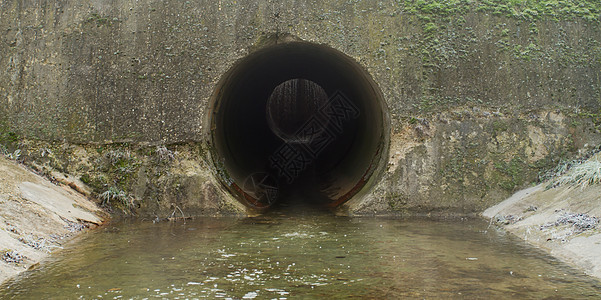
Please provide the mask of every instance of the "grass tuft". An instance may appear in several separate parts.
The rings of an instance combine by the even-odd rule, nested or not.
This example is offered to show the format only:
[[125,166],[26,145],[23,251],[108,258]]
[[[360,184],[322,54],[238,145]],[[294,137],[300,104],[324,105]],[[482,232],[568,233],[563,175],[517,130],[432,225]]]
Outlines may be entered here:
[[565,185],[580,186],[582,189],[588,186],[597,184],[601,184],[601,161],[599,161],[598,157],[574,166],[573,166],[570,171],[565,174],[551,183],[553,187]]
[[114,206],[120,206],[125,213],[130,212],[133,207],[133,198],[123,191],[115,187],[111,187],[99,196],[102,201],[102,205],[105,206],[113,205]]

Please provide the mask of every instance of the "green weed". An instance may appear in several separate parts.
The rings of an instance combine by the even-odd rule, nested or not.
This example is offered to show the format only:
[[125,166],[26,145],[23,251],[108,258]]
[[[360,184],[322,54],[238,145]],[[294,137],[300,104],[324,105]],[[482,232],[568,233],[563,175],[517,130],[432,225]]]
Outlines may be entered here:
[[577,165],[573,166],[570,171],[565,174],[557,179],[553,182],[553,186],[570,185],[574,186],[578,186],[583,189],[584,188],[591,185],[600,184],[601,182],[601,161],[599,161],[599,156],[590,160]]
[[102,205],[106,207],[111,206],[120,208],[126,213],[131,212],[133,207],[133,197],[129,196],[126,192],[115,187],[111,187],[103,193],[101,193],[99,197],[102,201]]

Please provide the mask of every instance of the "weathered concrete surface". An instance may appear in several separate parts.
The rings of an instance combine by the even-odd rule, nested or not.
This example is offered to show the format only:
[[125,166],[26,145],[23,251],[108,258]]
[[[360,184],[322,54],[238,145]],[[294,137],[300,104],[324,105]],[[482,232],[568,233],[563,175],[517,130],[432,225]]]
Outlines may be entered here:
[[0,222],[0,283],[9,278],[36,265],[53,251],[60,248],[67,238],[75,235],[83,229],[102,224],[108,215],[83,196],[67,187],[55,185],[15,163],[0,157]]
[[566,213],[579,214],[584,214],[598,219],[601,214],[601,186],[595,185],[584,188],[569,186],[565,186],[548,189],[544,187],[550,183],[546,183],[520,191],[504,201],[487,209],[481,214],[485,217],[492,219],[490,223],[495,223],[529,243],[545,250],[554,256],[582,270],[590,275],[601,279],[601,232],[598,224],[596,228],[578,233],[573,224],[548,225],[553,223]]
[[[0,24],[2,34],[0,66],[0,102],[8,109],[10,122],[25,136],[81,142],[100,141],[127,141],[165,143],[201,140],[203,120],[209,99],[218,80],[236,61],[247,54],[269,34],[288,33],[307,41],[328,45],[353,57],[369,71],[380,86],[393,115],[393,127],[398,127],[402,118],[428,111],[446,111],[451,106],[479,103],[496,108],[523,111],[549,106],[599,108],[601,56],[599,20],[563,17],[556,21],[550,18],[534,20],[510,18],[487,12],[477,12],[478,6],[459,12],[437,14],[405,4],[381,3],[370,1],[356,3],[336,1],[192,1],[93,1],[85,2],[64,0],[52,2],[2,1]],[[428,30],[427,24],[434,24],[438,30]]]
[[471,214],[481,211],[507,197],[513,192],[536,180],[539,172],[548,168],[576,143],[578,149],[584,148],[584,141],[591,140],[586,134],[571,127],[564,115],[555,111],[531,113],[528,117],[508,116],[475,108],[438,114],[429,121],[423,120],[404,127],[402,131],[392,135],[388,168],[371,193],[363,198],[350,201],[345,208],[352,214],[364,215],[369,214],[385,215],[390,214],[420,215]]
[[52,143],[37,141],[21,141],[21,149],[27,149],[28,156],[20,158],[22,162],[29,165],[39,173],[69,185],[72,181],[78,187],[91,189],[99,204],[117,214],[133,214],[149,220],[161,220],[172,217],[188,217],[200,215],[218,216],[223,215],[245,215],[244,207],[220,189],[212,170],[205,161],[202,147],[194,144],[184,144],[167,147],[131,145],[123,144],[99,145],[73,145],[66,143]]
[[[364,200],[349,204],[348,211],[355,214],[472,213],[482,210],[536,179],[536,173],[555,164],[560,157],[572,156],[579,148],[600,142],[601,106],[601,35],[598,3],[590,1],[573,7],[565,3],[531,7],[475,1],[448,4],[444,2],[311,1],[113,1],[95,0],[86,2],[67,0],[51,2],[7,0],[0,3],[0,127],[22,139],[77,144],[126,142],[140,147],[188,142],[202,148],[207,139],[207,109],[218,80],[241,58],[259,48],[268,37],[287,35],[332,47],[350,56],[362,65],[379,85],[390,112],[390,166],[381,178],[372,178],[373,191],[363,192]],[[184,164],[174,164],[169,174],[146,174],[142,170],[116,183],[104,183],[93,190],[97,196],[114,187],[136,197],[143,207],[162,207],[163,214],[182,205],[170,195],[159,194],[156,182],[178,182],[187,196],[207,204],[213,199],[225,199],[209,170],[191,176]],[[55,148],[58,170],[79,176],[112,177],[115,170],[91,172],[74,167],[80,165],[61,153],[61,146]],[[22,147],[24,161],[44,160],[38,146]],[[205,151],[198,153],[194,167],[213,168]],[[13,152],[19,145],[3,140]],[[148,208],[143,214],[153,216],[154,211]],[[233,203],[216,207],[232,207]]]

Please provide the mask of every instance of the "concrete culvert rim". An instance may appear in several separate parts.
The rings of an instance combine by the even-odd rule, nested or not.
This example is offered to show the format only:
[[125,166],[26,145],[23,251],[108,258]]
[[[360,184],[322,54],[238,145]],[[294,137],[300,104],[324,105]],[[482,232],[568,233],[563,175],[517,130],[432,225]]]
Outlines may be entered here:
[[218,179],[224,188],[238,201],[250,208],[261,211],[300,199],[309,203],[334,209],[352,198],[361,197],[377,182],[386,164],[390,126],[386,104],[378,87],[366,70],[350,57],[328,46],[296,41],[267,46],[250,54],[236,63],[220,80],[213,95],[209,112],[210,131],[209,150]]

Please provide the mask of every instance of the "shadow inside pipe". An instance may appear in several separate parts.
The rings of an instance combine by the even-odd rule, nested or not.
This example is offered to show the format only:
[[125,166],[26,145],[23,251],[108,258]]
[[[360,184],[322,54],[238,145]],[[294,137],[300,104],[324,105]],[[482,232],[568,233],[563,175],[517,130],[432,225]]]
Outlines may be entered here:
[[377,86],[366,71],[351,58],[336,50],[326,46],[302,42],[292,42],[270,46],[253,53],[236,64],[221,80],[213,97],[210,113],[210,144],[211,158],[222,186],[247,207],[262,212],[272,208],[280,208],[298,202],[305,202],[310,206],[333,208],[347,201],[367,186],[369,179],[385,165],[387,146],[388,120],[387,109]]

